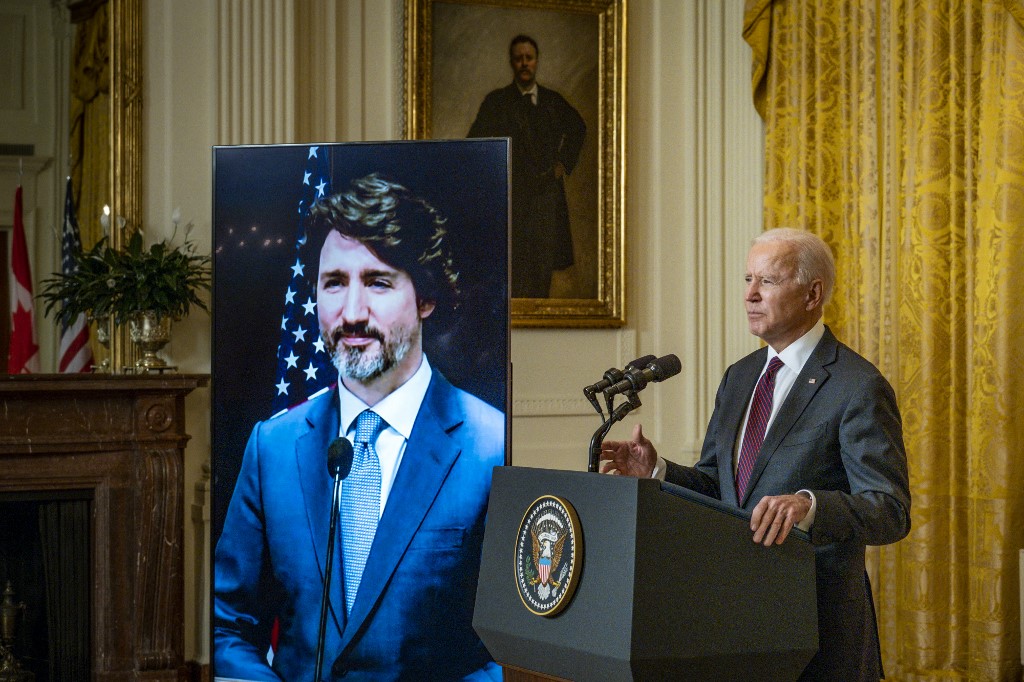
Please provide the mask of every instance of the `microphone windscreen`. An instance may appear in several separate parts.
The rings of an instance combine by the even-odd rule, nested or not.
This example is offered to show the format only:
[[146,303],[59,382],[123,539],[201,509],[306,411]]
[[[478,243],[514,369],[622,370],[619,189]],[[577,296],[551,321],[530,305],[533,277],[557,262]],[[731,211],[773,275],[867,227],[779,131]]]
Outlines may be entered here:
[[328,470],[332,477],[345,479],[350,472],[353,459],[353,449],[352,445],[346,438],[338,437],[329,444],[327,456],[327,462]]
[[632,369],[641,370],[649,365],[656,360],[656,356],[652,355],[646,355],[632,361],[626,365],[626,369]]
[[678,357],[674,354],[669,354],[658,359],[648,365],[654,374],[654,380],[659,382],[676,375],[681,371],[681,363]]

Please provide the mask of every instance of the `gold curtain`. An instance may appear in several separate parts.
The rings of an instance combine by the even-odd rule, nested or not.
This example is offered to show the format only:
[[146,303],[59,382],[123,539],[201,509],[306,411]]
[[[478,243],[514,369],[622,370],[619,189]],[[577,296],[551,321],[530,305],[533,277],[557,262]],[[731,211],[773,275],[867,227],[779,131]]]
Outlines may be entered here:
[[839,337],[878,365],[896,388],[903,416],[913,498],[911,535],[901,543],[870,550],[869,569],[876,595],[885,671],[889,680],[1018,680],[1021,676],[1018,553],[1024,542],[1024,368],[1013,344],[1024,340],[1024,311],[1011,279],[1024,271],[1024,13],[1020,0],[950,0],[938,4],[903,0],[747,0],[743,34],[753,50],[753,94],[766,128],[765,227],[794,226],[813,230],[831,245],[837,257],[837,288],[825,317]]
[[112,146],[110,116],[110,79],[109,6],[103,2],[88,19],[76,25],[70,72],[71,87],[70,142],[72,168],[71,173],[83,246],[88,249],[103,236],[99,219],[102,207],[111,201],[110,159]]

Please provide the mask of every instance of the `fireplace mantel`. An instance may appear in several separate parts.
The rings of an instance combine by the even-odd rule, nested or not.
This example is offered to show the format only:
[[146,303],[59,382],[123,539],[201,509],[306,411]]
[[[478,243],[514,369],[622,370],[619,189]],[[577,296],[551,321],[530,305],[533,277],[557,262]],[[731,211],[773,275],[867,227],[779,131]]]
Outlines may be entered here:
[[209,382],[208,375],[19,375],[0,380],[0,493],[45,493],[72,490],[92,493],[92,664],[94,680],[177,680],[183,663],[183,450],[189,438],[185,431],[185,395]]

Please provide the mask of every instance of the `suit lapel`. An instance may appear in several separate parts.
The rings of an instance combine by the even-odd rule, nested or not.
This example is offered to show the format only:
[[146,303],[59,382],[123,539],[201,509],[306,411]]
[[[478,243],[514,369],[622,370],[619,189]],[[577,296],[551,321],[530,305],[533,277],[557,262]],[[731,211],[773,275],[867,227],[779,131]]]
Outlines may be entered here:
[[455,409],[450,397],[454,390],[444,377],[435,370],[415,423],[397,475],[376,533],[357,597],[342,636],[342,647],[347,648],[379,602],[399,563],[433,503],[461,450],[448,433],[464,421],[463,415]]
[[736,376],[729,379],[736,384],[738,393],[735,399],[724,400],[721,408],[724,412],[721,424],[722,433],[721,442],[729,445],[730,449],[718,458],[720,486],[719,491],[722,501],[739,505],[736,499],[735,466],[734,458],[741,427],[757,381],[766,361],[767,349],[763,348],[738,363],[735,368]]
[[835,338],[827,328],[825,334],[806,362],[770,427],[753,468],[741,506],[748,500],[761,474],[798,419],[831,375],[825,367],[835,362],[838,346]]
[[[327,573],[326,560],[333,487],[331,478],[326,467],[327,447],[339,433],[339,416],[338,399],[336,389],[331,398],[319,400],[306,417],[310,430],[296,439],[295,454],[310,535],[316,562],[322,584]],[[343,577],[340,571],[336,569],[331,581],[330,601],[332,614],[339,634],[342,630],[344,623]],[[339,566],[341,545],[335,542],[335,566]]]

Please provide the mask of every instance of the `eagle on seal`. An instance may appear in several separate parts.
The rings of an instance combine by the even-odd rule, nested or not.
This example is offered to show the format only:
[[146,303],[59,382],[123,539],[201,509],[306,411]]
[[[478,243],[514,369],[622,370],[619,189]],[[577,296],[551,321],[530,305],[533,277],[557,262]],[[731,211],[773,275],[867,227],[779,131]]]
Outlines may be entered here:
[[532,584],[546,585],[549,580],[554,587],[560,587],[560,583],[551,578],[551,571],[560,564],[566,533],[560,537],[551,528],[543,530],[539,533],[531,530],[534,564],[538,567],[539,577],[533,580]]

